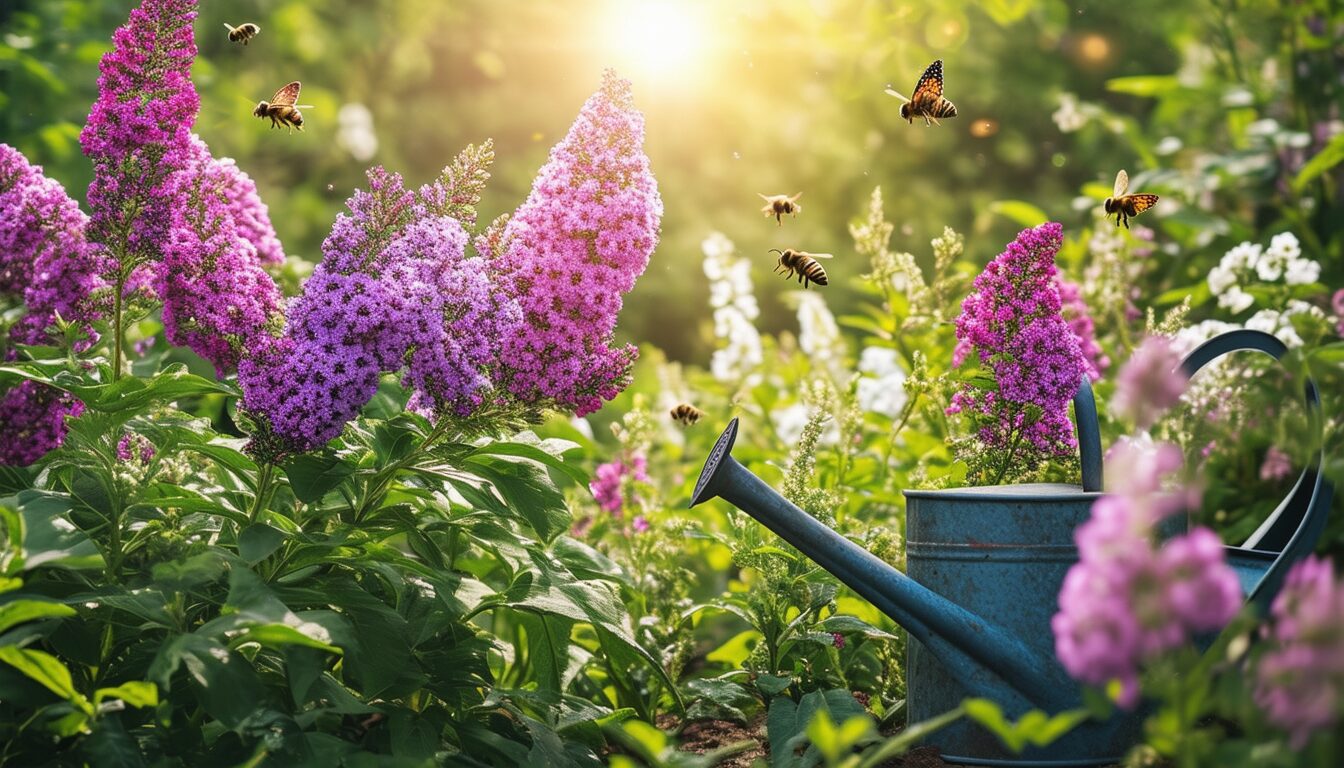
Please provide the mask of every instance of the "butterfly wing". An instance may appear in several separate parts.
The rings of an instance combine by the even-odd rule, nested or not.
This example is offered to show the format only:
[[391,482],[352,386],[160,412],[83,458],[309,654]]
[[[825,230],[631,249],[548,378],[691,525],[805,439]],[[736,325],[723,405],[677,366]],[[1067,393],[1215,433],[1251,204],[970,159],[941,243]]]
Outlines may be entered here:
[[1134,215],[1141,213],[1153,207],[1159,199],[1159,195],[1149,194],[1136,194],[1128,196],[1127,200],[1133,203]]
[[300,81],[294,81],[289,83],[276,92],[270,102],[271,106],[294,106],[300,93],[301,85]]
[[1112,198],[1119,198],[1125,194],[1129,185],[1129,178],[1125,170],[1121,169],[1117,174],[1114,184]]
[[943,93],[943,77],[942,60],[934,60],[926,69],[918,81],[911,95],[910,100],[914,105],[931,105],[937,103]]

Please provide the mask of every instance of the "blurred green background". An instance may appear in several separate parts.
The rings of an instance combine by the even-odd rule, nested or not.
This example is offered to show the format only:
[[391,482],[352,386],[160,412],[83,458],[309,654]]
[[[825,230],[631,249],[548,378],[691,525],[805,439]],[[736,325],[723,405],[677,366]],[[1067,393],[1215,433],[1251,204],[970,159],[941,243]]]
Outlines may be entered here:
[[[716,229],[759,258],[756,276],[766,332],[793,326],[791,314],[778,297],[792,285],[768,275],[775,247],[832,252],[830,304],[841,312],[854,300],[846,278],[865,271],[846,230],[876,185],[883,185],[895,249],[921,253],[946,224],[968,234],[968,257],[982,264],[1035,215],[1063,221],[1068,232],[1089,225],[1118,168],[1127,168],[1137,187],[1164,195],[1160,207],[1142,219],[1173,258],[1151,293],[1197,283],[1229,244],[1292,227],[1308,255],[1323,260],[1325,285],[1341,283],[1338,165],[1301,182],[1305,161],[1328,147],[1338,155],[1344,50],[1337,2],[1250,3],[1165,0],[1066,3],[1037,0],[966,2],[569,0],[549,3],[519,0],[204,2],[195,30],[200,51],[193,74],[203,103],[196,128],[218,155],[234,157],[256,179],[289,254],[316,262],[324,234],[368,165],[381,164],[424,183],[465,144],[492,137],[498,150],[495,176],[482,207],[484,220],[513,209],[527,193],[532,177],[609,66],[631,79],[647,122],[647,147],[666,207],[662,242],[621,321],[625,339],[661,345],[672,358],[704,364],[709,350],[707,290],[700,268],[702,239]],[[95,94],[98,59],[134,3],[61,0],[6,0],[0,6],[0,141],[16,145],[81,199],[91,173],[77,136]],[[936,57],[945,60],[947,94],[961,114],[937,128],[905,124],[887,86],[908,94],[922,69]],[[306,132],[288,135],[249,115],[253,105],[293,78],[304,82]],[[803,213],[780,227],[760,214],[757,193],[803,193]],[[263,32],[246,47],[228,42],[224,23],[258,22]]]

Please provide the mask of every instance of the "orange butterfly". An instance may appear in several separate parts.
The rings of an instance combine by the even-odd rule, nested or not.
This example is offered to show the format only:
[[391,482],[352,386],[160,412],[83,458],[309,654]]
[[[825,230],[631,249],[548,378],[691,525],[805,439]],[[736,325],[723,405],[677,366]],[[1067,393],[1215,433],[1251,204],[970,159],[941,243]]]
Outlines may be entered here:
[[909,100],[889,87],[885,92],[903,101],[900,114],[912,124],[915,117],[922,117],[927,124],[939,124],[939,118],[948,118],[957,116],[957,110],[954,104],[943,97],[943,78],[942,59],[933,61],[925,70],[916,85]]
[[1126,171],[1121,168],[1116,177],[1113,189],[1113,195],[1104,201],[1104,209],[1107,215],[1115,215],[1117,227],[1123,224],[1128,229],[1128,219],[1137,215],[1153,207],[1159,199],[1158,195],[1144,193],[1126,194],[1129,184],[1129,178]]

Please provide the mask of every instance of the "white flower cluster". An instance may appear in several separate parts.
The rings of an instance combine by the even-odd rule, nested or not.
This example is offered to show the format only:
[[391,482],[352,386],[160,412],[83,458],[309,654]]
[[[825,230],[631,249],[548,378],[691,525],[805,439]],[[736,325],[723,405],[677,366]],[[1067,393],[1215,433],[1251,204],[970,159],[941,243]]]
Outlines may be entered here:
[[858,368],[865,375],[858,380],[856,394],[859,407],[865,411],[880,414],[893,419],[899,415],[906,402],[904,383],[907,376],[899,364],[896,350],[884,347],[867,347],[862,350]]
[[711,357],[710,370],[717,380],[731,382],[743,379],[763,362],[761,339],[753,321],[759,316],[759,308],[753,292],[749,260],[738,256],[731,240],[722,233],[713,232],[702,242],[703,270],[710,283],[710,303],[713,310],[714,332],[721,344]]
[[1255,298],[1241,287],[1247,282],[1273,283],[1282,280],[1285,285],[1308,285],[1319,280],[1321,269],[1319,262],[1303,257],[1299,242],[1291,232],[1284,232],[1273,237],[1268,248],[1244,241],[1227,252],[1216,267],[1210,270],[1206,280],[1210,289],[1217,298],[1219,307],[1228,309],[1234,314],[1244,311],[1254,304]]
[[820,292],[800,291],[793,294],[797,303],[797,316],[799,324],[799,346],[815,366],[831,372],[837,381],[843,374],[844,357],[846,346],[837,323]]
[[1325,312],[1316,306],[1302,300],[1291,300],[1282,312],[1269,309],[1259,310],[1244,323],[1246,328],[1265,332],[1278,337],[1288,348],[1302,346],[1303,341],[1293,326],[1291,319],[1294,315],[1306,315],[1322,319],[1326,317]]

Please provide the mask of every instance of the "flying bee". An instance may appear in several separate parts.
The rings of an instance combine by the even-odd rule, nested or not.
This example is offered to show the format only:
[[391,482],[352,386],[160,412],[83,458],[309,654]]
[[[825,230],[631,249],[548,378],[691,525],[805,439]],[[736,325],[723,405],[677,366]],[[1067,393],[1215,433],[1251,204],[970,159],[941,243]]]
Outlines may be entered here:
[[673,420],[683,425],[688,427],[694,424],[704,415],[702,411],[692,405],[686,403],[682,403],[671,409],[670,415]]
[[939,118],[949,118],[957,116],[957,110],[954,104],[943,97],[943,75],[942,60],[938,59],[928,66],[919,79],[909,99],[891,88],[885,89],[886,93],[903,101],[900,112],[901,116],[912,124],[915,117],[922,117],[926,124],[939,124]]
[[824,286],[829,284],[825,269],[815,260],[821,258],[832,258],[833,254],[825,253],[812,253],[790,249],[779,250],[771,248],[771,252],[780,253],[775,272],[782,268],[786,270],[785,275],[786,279],[797,274],[798,280],[807,289],[809,282]]
[[1104,210],[1107,215],[1115,215],[1117,227],[1122,224],[1128,229],[1128,219],[1137,215],[1154,206],[1159,199],[1158,195],[1143,193],[1127,194],[1129,183],[1129,178],[1126,171],[1121,168],[1116,177],[1113,189],[1113,195],[1104,201]]
[[782,215],[786,214],[794,216],[801,211],[801,206],[796,201],[801,197],[802,191],[790,197],[786,195],[776,195],[768,196],[757,193],[766,203],[761,209],[762,213],[767,217],[774,215],[777,220],[777,225],[782,225]]
[[227,23],[223,23],[229,31],[228,34],[230,41],[236,43],[241,42],[246,46],[251,38],[257,35],[261,30],[257,24],[248,22],[235,27]]
[[[303,117],[296,102],[300,92],[301,84],[298,80],[289,83],[276,92],[269,102],[263,101],[259,102],[252,114],[259,118],[272,120],[272,129],[282,124],[303,130]],[[301,105],[305,108],[311,108],[311,105]]]

